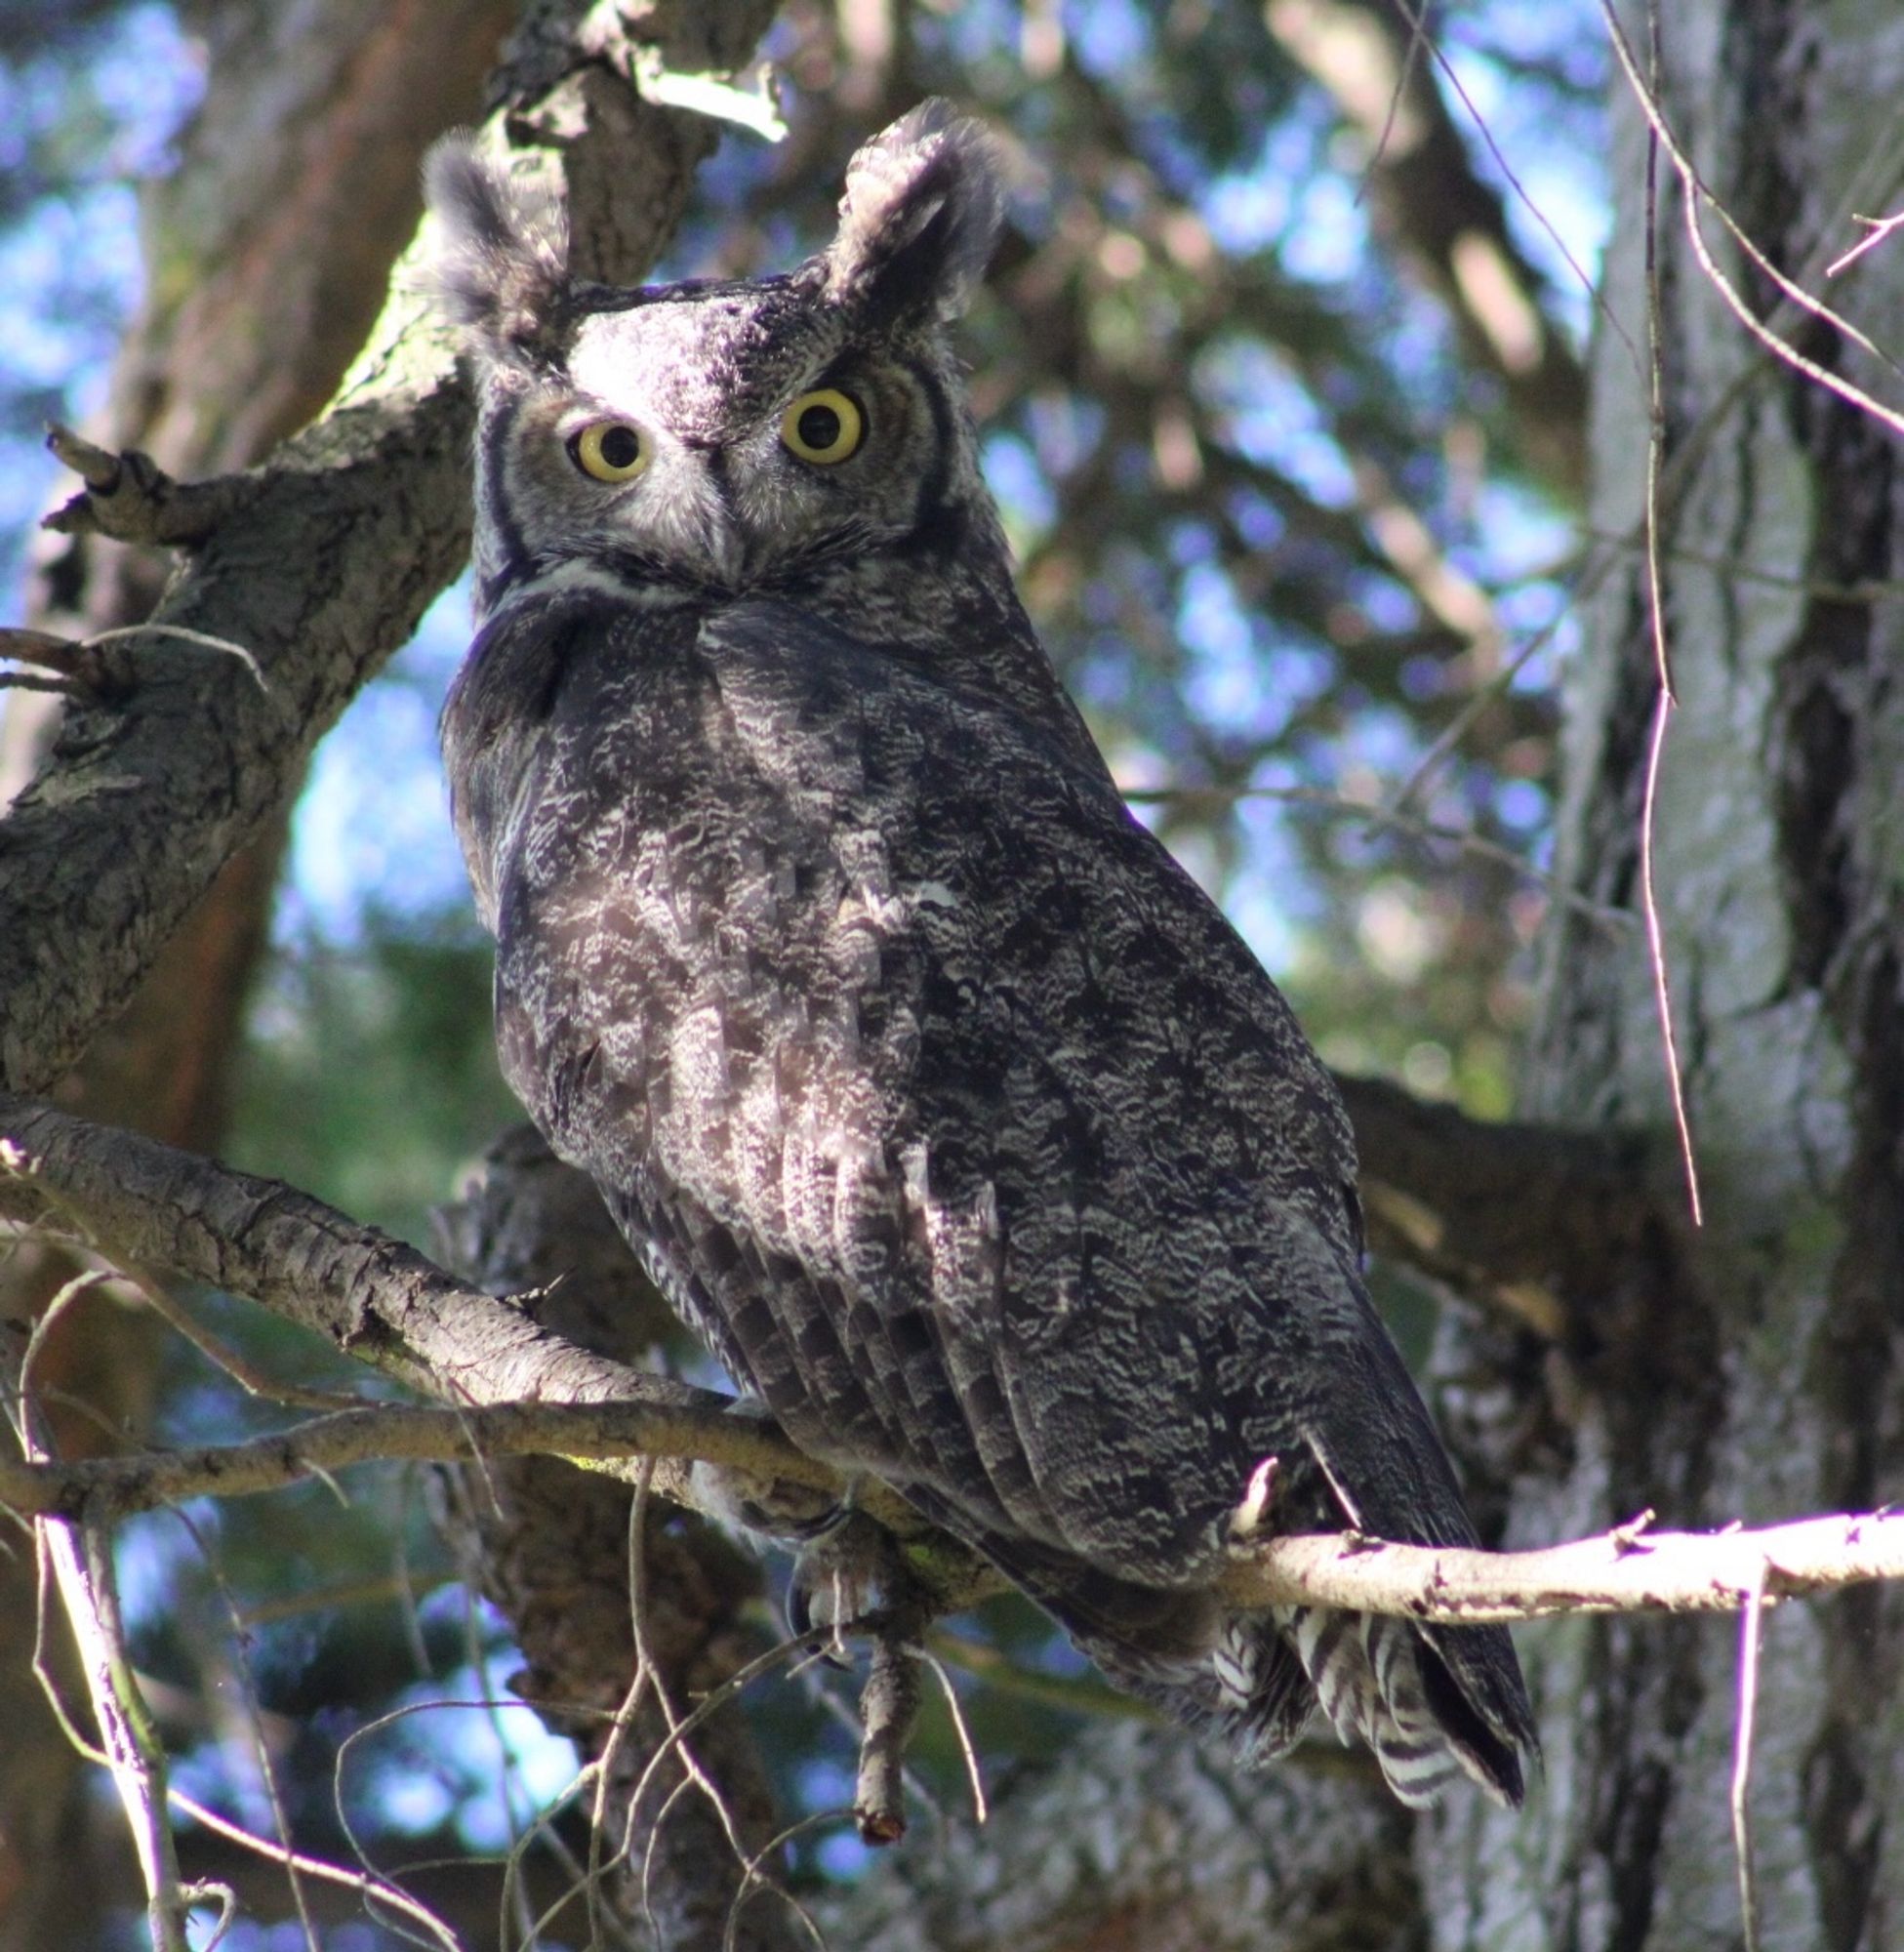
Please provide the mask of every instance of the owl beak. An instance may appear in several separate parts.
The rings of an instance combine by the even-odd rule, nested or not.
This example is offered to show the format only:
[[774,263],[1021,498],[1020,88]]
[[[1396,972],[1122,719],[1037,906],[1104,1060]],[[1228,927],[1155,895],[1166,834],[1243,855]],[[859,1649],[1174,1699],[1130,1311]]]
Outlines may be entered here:
[[710,512],[707,527],[705,542],[709,559],[714,568],[720,585],[728,591],[737,591],[744,584],[747,564],[746,543],[731,509],[722,499]]
[[704,467],[703,483],[694,503],[700,548],[717,585],[727,591],[738,591],[746,578],[748,549],[743,530],[728,495],[719,453],[711,442],[690,444],[707,450],[699,457]]

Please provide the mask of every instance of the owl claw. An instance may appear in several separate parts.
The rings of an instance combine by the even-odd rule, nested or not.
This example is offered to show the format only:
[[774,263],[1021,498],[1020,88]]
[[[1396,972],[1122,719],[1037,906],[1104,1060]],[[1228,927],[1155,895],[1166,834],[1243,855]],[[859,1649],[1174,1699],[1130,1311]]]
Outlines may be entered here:
[[1234,1543],[1246,1543],[1258,1535],[1275,1501],[1280,1460],[1274,1454],[1263,1456],[1252,1472],[1242,1498],[1232,1512],[1230,1522],[1231,1536]]
[[[811,1593],[802,1573],[802,1566],[796,1566],[785,1593],[784,1611],[790,1639],[803,1641],[816,1631]],[[831,1640],[816,1648],[817,1658],[832,1669],[842,1672],[850,1671],[852,1663],[845,1655],[839,1641],[839,1628],[834,1625]]]
[[894,1618],[916,1612],[916,1591],[890,1534],[874,1522],[847,1507],[798,1556],[788,1590],[785,1611],[796,1634],[831,1629],[826,1654],[831,1664],[844,1667],[843,1645],[845,1635],[883,1631]]

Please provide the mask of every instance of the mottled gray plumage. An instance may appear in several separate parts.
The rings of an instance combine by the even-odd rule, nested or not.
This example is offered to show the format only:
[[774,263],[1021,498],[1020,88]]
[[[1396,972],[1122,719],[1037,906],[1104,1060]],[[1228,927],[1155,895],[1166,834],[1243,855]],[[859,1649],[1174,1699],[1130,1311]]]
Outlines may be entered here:
[[1474,1535],[1439,1444],[1361,1284],[1353,1142],[1339,1099],[1281,997],[1213,905],[1129,814],[1018,603],[947,335],[990,253],[1002,202],[984,135],[930,102],[870,143],[852,163],[834,244],[787,277],[622,291],[567,281],[557,214],[453,142],[431,158],[446,305],[465,325],[481,390],[476,541],[480,630],[443,717],[456,818],[483,918],[498,936],[497,1017],[505,1072],[557,1151],[588,1171],[681,1314],[801,1446],[851,1471],[872,1471],[1014,1578],[1117,1681],[1260,1758],[1289,1745],[1320,1696],[1338,1729],[1369,1739],[1399,1795],[1421,1803],[1463,1771],[1517,1802],[1532,1721],[1507,1635],[1321,1613],[1237,1614],[1210,1592],[1253,1485],[1268,1529],[1357,1527],[1389,1538],[1466,1545]]

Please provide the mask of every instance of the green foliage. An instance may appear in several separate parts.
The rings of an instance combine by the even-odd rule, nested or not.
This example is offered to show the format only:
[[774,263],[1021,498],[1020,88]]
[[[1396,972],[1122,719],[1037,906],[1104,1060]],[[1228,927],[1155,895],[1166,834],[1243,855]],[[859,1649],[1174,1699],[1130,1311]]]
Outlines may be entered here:
[[310,934],[276,950],[255,1007],[235,1109],[231,1153],[234,1163],[286,1179],[405,1238],[426,1244],[428,1208],[448,1196],[459,1165],[521,1114],[496,1069],[489,1002],[490,947],[467,915],[393,917],[376,909],[366,912],[361,939],[346,950]]

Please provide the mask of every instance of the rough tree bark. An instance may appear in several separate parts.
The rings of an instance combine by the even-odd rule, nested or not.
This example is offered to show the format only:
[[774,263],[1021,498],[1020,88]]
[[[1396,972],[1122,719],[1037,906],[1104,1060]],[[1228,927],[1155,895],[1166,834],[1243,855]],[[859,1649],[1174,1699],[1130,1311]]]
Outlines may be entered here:
[[[1893,588],[1904,547],[1895,433],[1769,356],[1742,328],[1687,246],[1685,187],[1662,157],[1658,238],[1666,478],[1661,516],[1663,607],[1677,689],[1657,804],[1657,881],[1706,1219],[1696,1236],[1683,1219],[1611,1289],[1574,1291],[1563,1479],[1517,1484],[1510,1530],[1523,1538],[1653,1506],[1670,1520],[1714,1524],[1896,1495],[1900,1482],[1900,1297],[1904,1297],[1904,913],[1899,904],[1895,813],[1904,780],[1904,607]],[[1739,1905],[1728,1827],[1736,1634],[1720,1625],[1572,1622],[1528,1636],[1549,1716],[1547,1792],[1516,1833],[1488,1818],[1441,1853],[1438,1942],[1450,1946],[1669,1947],[1738,1942]],[[1827,290],[1823,267],[1859,239],[1850,213],[1890,209],[1899,182],[1904,46],[1889,0],[1816,10],[1789,0],[1705,0],[1660,12],[1664,117],[1713,192],[1774,266],[1885,339],[1904,312],[1904,250],[1876,250]],[[1894,1815],[1904,1781],[1898,1593],[1877,1589],[1779,1613],[1765,1631],[1752,1810],[1766,1948],[1880,1948],[1904,1933],[1904,1862]],[[1629,550],[1593,604],[1569,689],[1560,867],[1568,884],[1605,902],[1638,902],[1643,779],[1657,690],[1643,558]],[[1667,1078],[1647,965],[1560,917],[1549,947],[1543,1020],[1525,1078],[1528,1111],[1601,1125],[1668,1126]],[[1602,331],[1594,370],[1595,530],[1631,536],[1643,512],[1647,384],[1628,346]],[[1616,230],[1604,283],[1612,309],[1644,347],[1645,127],[1629,89],[1616,83]],[[1702,208],[1716,263],[1755,310],[1814,358],[1896,403],[1898,378],[1787,303]],[[1472,1906],[1452,1901],[1461,1878],[1486,1894]],[[1642,64],[1645,24],[1627,9]]]
[[[107,1118],[208,1149],[222,1130],[225,1064],[263,930],[287,809],[310,746],[459,567],[467,541],[466,412],[442,345],[394,357],[387,339],[354,393],[357,409],[305,441],[304,480],[259,500],[208,553],[261,601],[199,625],[245,643],[272,674],[273,697],[219,656],[142,645],[127,696],[83,701],[65,713],[10,713],[0,798],[19,798],[0,841],[0,985],[19,1036],[0,1030],[0,1071]],[[212,51],[207,108],[188,137],[182,171],[151,199],[152,294],[116,375],[103,439],[145,448],[186,476],[243,468],[324,407],[378,312],[391,262],[415,225],[421,149],[446,124],[477,118],[504,31],[522,16],[507,63],[491,73],[488,104],[516,103],[515,141],[566,157],[581,250],[608,275],[638,276],[680,213],[694,165],[715,139],[700,117],[642,106],[629,92],[622,28],[578,7],[481,0],[330,1],[292,17],[236,4],[200,10]],[[73,1860],[94,1843],[117,1854],[123,1832],[72,1794],[76,1764],[22,1658],[0,1665],[10,1765],[0,1775],[0,1948],[38,1948],[75,1935],[73,1910],[121,1878],[72,1876]],[[69,1453],[144,1421],[153,1340],[149,1317],[88,1308],[42,1356],[41,1379],[102,1415],[61,1427]],[[157,598],[168,563],[90,535],[48,561],[37,624],[78,634],[138,621]],[[721,8],[650,8],[631,34],[665,65],[714,71],[744,62],[772,7],[738,0]],[[142,808],[113,839],[109,816],[89,843],[39,796],[45,777],[87,778],[89,753],[104,806],[142,775]],[[17,1251],[1,1273],[0,1326],[29,1322],[71,1270],[56,1252]],[[0,1604],[15,1622],[32,1618],[31,1556],[0,1561]],[[611,196],[608,154],[643,159],[647,197]],[[327,599],[297,569],[324,559],[340,572]],[[169,853],[176,868],[142,888],[140,858]],[[382,557],[368,574],[347,575],[350,541]]]

